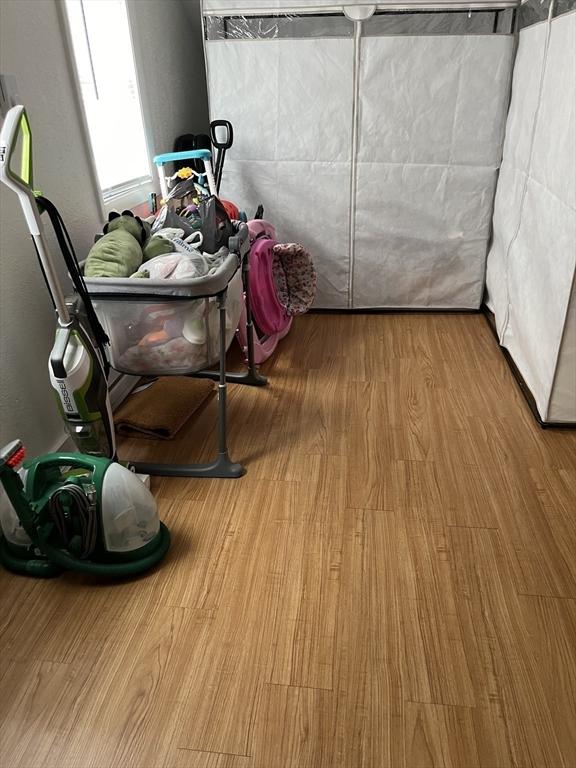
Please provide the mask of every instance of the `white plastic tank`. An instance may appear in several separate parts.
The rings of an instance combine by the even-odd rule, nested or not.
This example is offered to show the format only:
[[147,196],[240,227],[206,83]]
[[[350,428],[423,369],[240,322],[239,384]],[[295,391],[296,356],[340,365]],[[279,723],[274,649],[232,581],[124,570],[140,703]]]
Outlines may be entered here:
[[[4,536],[8,542],[14,545],[28,548],[32,543],[24,529],[3,488],[0,485],[0,527]],[[22,467],[18,472],[25,487],[27,470]]]
[[135,550],[147,544],[158,534],[160,526],[155,499],[139,477],[120,464],[112,463],[104,475],[101,504],[103,533],[106,549],[110,552],[126,552]]

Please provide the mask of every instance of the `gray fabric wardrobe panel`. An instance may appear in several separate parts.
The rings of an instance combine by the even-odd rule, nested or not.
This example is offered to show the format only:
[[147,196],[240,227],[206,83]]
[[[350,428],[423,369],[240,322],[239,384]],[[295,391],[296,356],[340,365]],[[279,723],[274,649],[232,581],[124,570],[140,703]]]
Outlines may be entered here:
[[[527,179],[527,186],[518,235],[510,250],[509,263],[510,324],[503,338],[504,344],[515,350],[520,369],[531,371],[533,391],[543,418],[576,421],[576,392],[572,391],[572,401],[564,404],[556,414],[550,411],[555,379],[564,387],[556,372],[564,342],[569,342],[565,334],[576,264],[576,53],[576,13],[552,19],[541,94]],[[562,403],[555,397],[556,408]],[[547,24],[540,24],[543,33]]]
[[538,103],[540,73],[543,62],[546,37],[541,28],[533,27],[521,32],[514,65],[511,102],[507,118],[503,156],[497,184],[494,205],[492,246],[487,260],[487,286],[486,298],[487,304],[495,316],[497,327],[504,321],[508,300],[506,252],[514,233],[519,225],[524,176],[527,171],[530,152],[531,134]]
[[508,275],[509,320],[502,342],[508,348],[534,396],[542,419],[548,419],[548,405],[565,324],[574,271],[576,239],[576,214],[554,195],[529,177],[525,194],[519,231],[509,254]]
[[534,140],[534,147],[530,173],[534,181],[546,188],[567,205],[572,210],[576,209],[576,11],[568,15],[559,17],[552,21],[550,27],[550,39],[540,106],[540,116],[537,122]]
[[234,145],[229,154],[229,159],[278,161],[305,160],[344,162],[350,160],[351,120],[352,111],[353,43],[350,39],[266,40],[230,40],[206,41],[211,115],[227,115],[235,127]]
[[382,307],[399,308],[476,308],[482,296],[487,239],[489,231],[492,196],[497,174],[493,169],[442,165],[412,165],[373,163],[359,163],[357,173],[358,187],[357,198],[354,273],[354,306],[360,308]]
[[350,164],[333,162],[259,161],[248,162],[227,160],[223,178],[222,193],[224,198],[241,202],[251,218],[258,204],[264,202],[266,219],[275,224],[278,240],[286,242],[302,242],[313,255],[318,274],[316,306],[340,308],[347,308],[349,265],[348,251],[349,235],[349,220],[348,215],[350,175]]
[[563,346],[572,343],[576,334],[566,332],[572,315],[570,307],[576,264],[576,123],[574,96],[576,89],[576,13],[571,13],[524,29],[520,32],[502,166],[495,201],[493,242],[487,263],[487,285],[489,306],[494,312],[502,346],[508,349],[534,397],[542,420],[576,421],[576,395],[569,380],[572,375],[569,364],[573,357]]
[[513,51],[513,38],[504,35],[432,36],[414,37],[366,37],[362,39],[359,96],[358,154],[353,289],[353,307],[453,308],[478,308],[482,299],[487,246],[497,170],[500,160]]
[[348,256],[353,87],[353,39],[327,39],[206,41],[211,116],[231,119],[235,130],[235,144],[228,154],[222,182],[222,196],[234,201],[252,217],[258,203],[264,203],[266,217],[275,225],[279,239],[301,241],[313,253],[319,275],[316,306],[343,307],[348,306]]
[[[211,116],[230,118],[235,126],[235,142],[224,173],[222,193],[252,214],[257,204],[263,201],[266,215],[276,225],[279,239],[299,239],[311,250],[319,272],[316,307],[478,308],[482,296],[490,213],[499,163],[513,49],[512,36],[496,34],[370,36],[370,20],[361,27],[365,36],[356,41],[350,38],[212,39],[206,40]],[[358,105],[357,155],[352,159],[354,102]],[[357,92],[353,93],[355,44],[361,53]],[[356,192],[353,245],[350,250],[351,192]]]
[[560,349],[557,365],[548,411],[548,417],[551,422],[576,422],[576,279],[573,283],[565,325],[565,330]]
[[362,39],[360,79],[358,161],[366,162],[465,165],[498,167],[501,156],[513,52],[513,37],[500,35],[446,35],[367,37]]

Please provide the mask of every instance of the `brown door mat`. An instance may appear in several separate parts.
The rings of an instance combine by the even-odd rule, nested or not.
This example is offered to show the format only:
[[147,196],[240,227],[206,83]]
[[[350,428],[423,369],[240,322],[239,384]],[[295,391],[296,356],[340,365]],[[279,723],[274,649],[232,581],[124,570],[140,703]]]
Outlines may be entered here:
[[116,430],[119,435],[155,439],[172,439],[194,413],[199,408],[215,389],[212,381],[205,379],[195,379],[181,376],[159,378],[143,390],[132,393],[117,410],[114,416]]

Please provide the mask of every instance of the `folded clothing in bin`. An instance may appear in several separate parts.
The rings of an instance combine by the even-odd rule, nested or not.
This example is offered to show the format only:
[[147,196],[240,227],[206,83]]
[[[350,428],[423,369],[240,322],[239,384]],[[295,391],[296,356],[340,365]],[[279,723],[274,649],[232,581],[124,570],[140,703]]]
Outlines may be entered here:
[[206,275],[220,266],[213,256],[205,255],[194,249],[190,252],[182,251],[177,251],[157,256],[146,262],[138,273],[132,275],[133,278],[150,279],[183,279],[201,277]]

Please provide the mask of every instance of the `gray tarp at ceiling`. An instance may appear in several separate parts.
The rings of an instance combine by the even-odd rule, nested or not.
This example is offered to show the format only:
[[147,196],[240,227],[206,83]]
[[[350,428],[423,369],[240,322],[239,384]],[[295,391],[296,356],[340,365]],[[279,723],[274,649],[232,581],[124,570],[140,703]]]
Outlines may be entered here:
[[[205,0],[206,50],[211,116],[231,119],[235,130],[235,143],[227,159],[221,193],[251,214],[261,201],[281,240],[301,240],[313,253],[319,273],[318,308],[479,308],[482,299],[495,186],[501,156],[513,56],[512,11],[498,11],[505,3],[485,11],[379,13],[359,25],[337,12],[282,16],[283,9],[312,4]],[[242,10],[265,7],[281,16],[253,15],[242,17]]]

